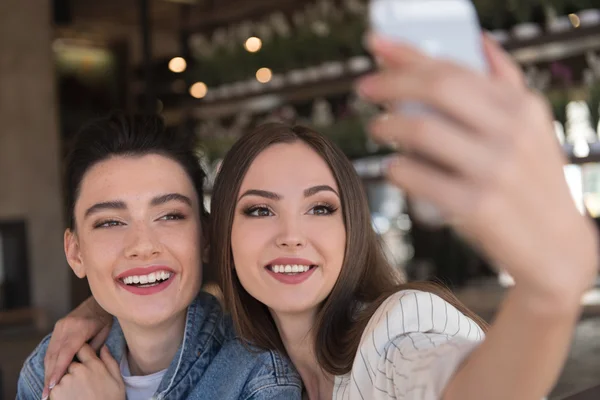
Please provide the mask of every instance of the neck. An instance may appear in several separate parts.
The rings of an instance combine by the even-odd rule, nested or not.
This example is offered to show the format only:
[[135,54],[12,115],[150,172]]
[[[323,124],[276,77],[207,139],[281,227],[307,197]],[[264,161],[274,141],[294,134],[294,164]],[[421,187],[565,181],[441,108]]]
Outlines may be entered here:
[[140,376],[149,375],[163,370],[168,368],[176,354],[179,347],[183,340],[187,311],[186,309],[172,318],[159,324],[151,327],[137,325],[127,321],[119,321],[127,343],[128,350],[127,354],[130,371],[133,376]]
[[316,319],[316,310],[304,313],[281,313],[271,312],[288,355],[301,376],[306,391],[310,399],[331,399],[333,392],[334,377],[322,369],[318,362],[315,351],[315,338],[313,329]]

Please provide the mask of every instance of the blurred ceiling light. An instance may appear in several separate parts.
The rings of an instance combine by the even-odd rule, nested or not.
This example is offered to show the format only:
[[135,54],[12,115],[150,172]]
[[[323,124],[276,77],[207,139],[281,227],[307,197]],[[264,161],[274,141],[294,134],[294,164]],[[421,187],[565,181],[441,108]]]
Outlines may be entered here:
[[260,38],[256,37],[251,37],[246,40],[246,41],[244,45],[245,49],[249,52],[254,53],[260,50],[262,46],[262,42]]
[[268,83],[272,78],[272,71],[268,68],[263,67],[259,69],[256,73],[256,78],[259,82],[264,83]]
[[175,57],[170,60],[169,64],[169,68],[172,72],[176,73],[180,73],[186,70],[187,66],[186,60],[184,58],[180,57]]
[[191,96],[195,98],[200,99],[206,96],[208,89],[205,83],[201,82],[195,82],[190,88],[190,92]]
[[573,13],[568,15],[569,19],[570,20],[572,25],[576,28],[578,28],[581,26],[581,22],[579,17],[575,14]]

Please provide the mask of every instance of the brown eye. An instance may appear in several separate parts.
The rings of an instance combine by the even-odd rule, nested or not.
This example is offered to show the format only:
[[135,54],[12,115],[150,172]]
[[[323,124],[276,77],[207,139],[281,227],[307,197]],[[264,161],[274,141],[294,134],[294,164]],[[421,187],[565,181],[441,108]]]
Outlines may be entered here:
[[317,205],[312,208],[309,212],[309,214],[319,216],[329,215],[333,214],[337,210],[335,207],[328,205]]
[[107,228],[119,226],[124,225],[122,222],[114,220],[105,220],[107,221],[102,221],[95,224],[94,227],[95,228]]
[[261,217],[268,217],[273,215],[273,213],[266,207],[261,207],[254,207],[250,208],[245,211],[244,212],[245,215],[252,217],[260,218]]

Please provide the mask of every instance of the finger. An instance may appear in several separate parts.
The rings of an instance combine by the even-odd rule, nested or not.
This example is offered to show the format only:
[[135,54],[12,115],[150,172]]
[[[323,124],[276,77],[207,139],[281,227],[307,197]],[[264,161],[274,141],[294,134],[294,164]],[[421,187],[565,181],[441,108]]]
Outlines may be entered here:
[[445,167],[466,177],[481,178],[485,173],[490,155],[490,151],[484,142],[480,140],[471,132],[465,131],[451,121],[434,114],[419,116],[408,116],[397,114],[387,114],[374,120],[371,124],[370,131],[375,139],[398,146],[403,150],[423,156],[428,160]]
[[106,367],[111,376],[116,380],[119,381],[123,378],[122,377],[119,364],[117,362],[112,356],[106,345],[103,345],[100,351],[100,358]]
[[58,383],[65,374],[69,365],[72,361],[77,351],[77,349],[73,343],[68,341],[64,341],[61,346],[58,350],[59,352],[54,357],[55,361],[53,366],[51,370],[46,373],[47,379],[46,388],[50,390]]
[[389,67],[394,66],[403,66],[411,64],[425,63],[429,62],[433,59],[428,56],[415,47],[404,43],[398,42],[374,33],[368,33],[366,41],[367,47],[377,58],[380,62],[382,64]]
[[112,326],[108,325],[104,327],[103,327],[101,331],[91,340],[90,345],[94,350],[94,351],[98,351],[101,347],[106,341],[110,332]]
[[[64,346],[64,340],[63,342],[64,335],[61,334],[60,320],[55,326],[55,328],[51,336],[44,359],[44,389],[43,396],[48,396],[48,386],[54,387],[58,381],[53,379],[53,373],[56,367],[57,360],[61,350]],[[60,376],[62,376],[69,363],[65,364]]]
[[450,222],[462,215],[466,206],[469,192],[469,188],[465,183],[441,170],[430,165],[424,162],[409,156],[400,156],[393,160],[388,167],[387,174],[388,179],[394,184],[400,187],[410,196],[416,199],[424,200],[436,206],[439,210],[446,221]]
[[393,102],[397,104],[414,102],[426,105],[474,131],[488,134],[502,132],[502,127],[510,115],[506,110],[507,96],[505,89],[500,85],[495,84],[487,77],[475,74],[463,68],[443,62],[439,62],[427,68],[408,68],[400,70],[390,70],[382,71],[361,79],[358,85],[359,94],[368,99],[379,103],[388,102]]
[[90,365],[94,362],[99,360],[91,346],[85,343],[77,353],[77,359],[82,363],[86,365]]
[[483,45],[492,75],[499,78],[508,83],[515,88],[522,88],[526,87],[524,74],[519,66],[503,48],[488,34],[483,34]]
[[67,370],[68,374],[73,375],[80,369],[84,367],[83,366],[81,363],[73,361],[68,367]]

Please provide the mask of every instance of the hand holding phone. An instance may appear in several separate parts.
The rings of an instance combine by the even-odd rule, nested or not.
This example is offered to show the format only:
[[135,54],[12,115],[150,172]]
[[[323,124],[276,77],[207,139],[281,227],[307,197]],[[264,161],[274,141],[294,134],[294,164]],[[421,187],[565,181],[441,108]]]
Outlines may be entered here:
[[[430,56],[446,59],[482,72],[487,72],[487,65],[483,50],[481,38],[481,30],[476,11],[470,0],[372,0],[370,7],[370,19],[371,29],[377,34],[391,40],[412,45]],[[437,208],[429,203],[415,198],[413,210],[415,217],[425,224],[433,226],[441,226],[445,223]],[[419,103],[403,103],[396,105],[397,109],[405,113],[418,113],[437,112]],[[458,101],[461,94],[457,93]]]

